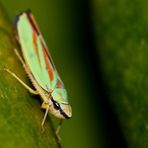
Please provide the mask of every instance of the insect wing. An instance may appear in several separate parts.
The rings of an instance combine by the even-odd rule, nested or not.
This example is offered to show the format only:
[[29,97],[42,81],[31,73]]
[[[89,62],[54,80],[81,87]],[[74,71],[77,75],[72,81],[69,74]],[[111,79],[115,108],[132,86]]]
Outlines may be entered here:
[[54,65],[51,57],[48,51],[47,47],[41,34],[33,17],[30,12],[27,11],[19,15],[16,24],[17,36],[21,46],[23,55],[26,63],[27,63],[28,66],[35,79],[41,87],[47,91],[52,90],[54,89],[57,83],[58,82],[62,87],[63,85],[63,84],[60,78]]

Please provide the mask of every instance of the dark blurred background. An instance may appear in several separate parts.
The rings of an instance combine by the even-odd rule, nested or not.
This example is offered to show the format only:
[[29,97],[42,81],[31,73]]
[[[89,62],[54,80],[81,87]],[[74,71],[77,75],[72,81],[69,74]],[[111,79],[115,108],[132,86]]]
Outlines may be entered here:
[[[108,96],[108,92],[106,89],[103,79],[103,75],[101,71],[103,65],[100,60],[100,56],[96,50],[96,46],[95,31],[93,23],[94,14],[93,11],[94,6],[93,1],[85,0],[61,0],[63,1],[55,0],[12,0],[14,1],[6,0],[1,0],[10,17],[12,22],[15,16],[15,15],[24,10],[30,8],[32,11],[39,25],[57,68],[63,80],[68,91],[69,96],[69,100],[72,106],[73,110],[73,115],[72,119],[65,121],[61,130],[62,144],[63,148],[94,148],[98,147],[102,148],[111,147],[122,147],[126,148],[126,144],[120,129],[119,123],[113,108],[112,108],[107,96]],[[101,17],[97,22],[101,21]]]

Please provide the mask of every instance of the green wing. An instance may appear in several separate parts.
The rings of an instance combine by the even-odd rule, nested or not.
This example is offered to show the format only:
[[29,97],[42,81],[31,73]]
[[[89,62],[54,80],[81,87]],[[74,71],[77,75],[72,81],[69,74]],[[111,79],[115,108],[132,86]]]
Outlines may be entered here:
[[41,87],[47,91],[51,91],[55,88],[57,84],[61,84],[58,86],[63,87],[64,87],[62,82],[60,78],[54,65],[45,43],[43,38],[39,30],[33,17],[30,13],[31,12],[25,12],[17,16],[16,28],[17,32],[17,36],[22,49],[23,56],[26,63],[29,68],[35,79]]

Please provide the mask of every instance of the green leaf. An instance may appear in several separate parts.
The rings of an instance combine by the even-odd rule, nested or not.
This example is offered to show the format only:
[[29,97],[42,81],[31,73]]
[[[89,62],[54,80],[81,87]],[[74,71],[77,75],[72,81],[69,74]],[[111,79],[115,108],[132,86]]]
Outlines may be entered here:
[[52,148],[56,148],[61,146],[57,142],[57,137],[56,139],[55,132],[51,121],[48,117],[44,127],[44,132],[42,133],[41,124],[42,118],[43,120],[44,113],[41,109],[41,104],[40,97],[34,96],[29,94],[27,90],[15,79],[9,74],[2,69],[7,68],[15,73],[26,83],[31,86],[28,80],[24,70],[20,62],[17,57],[14,53],[13,49],[16,47],[15,38],[13,34],[12,24],[10,23],[8,18],[3,8],[0,5],[0,111],[1,109],[0,118],[0,148],[11,148],[15,147],[24,148],[38,148],[36,147],[43,148],[47,147]]

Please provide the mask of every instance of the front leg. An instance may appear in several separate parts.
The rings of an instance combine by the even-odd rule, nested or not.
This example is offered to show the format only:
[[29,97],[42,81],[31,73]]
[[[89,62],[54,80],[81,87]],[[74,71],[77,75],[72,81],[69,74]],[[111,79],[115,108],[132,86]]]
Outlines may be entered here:
[[[50,106],[53,105],[49,103],[49,99],[48,101],[44,101],[41,106],[41,108],[46,109],[43,119],[41,125],[42,129],[42,133],[44,130],[43,126],[47,117],[47,116]],[[63,121],[61,118],[60,120],[55,133],[59,143],[61,142],[61,136],[60,138],[59,132],[60,132]]]
[[47,117],[48,112],[50,107],[52,104],[50,102],[50,97],[49,100],[43,102],[41,106],[41,108],[46,109],[43,119],[41,125],[43,129],[43,126]]

